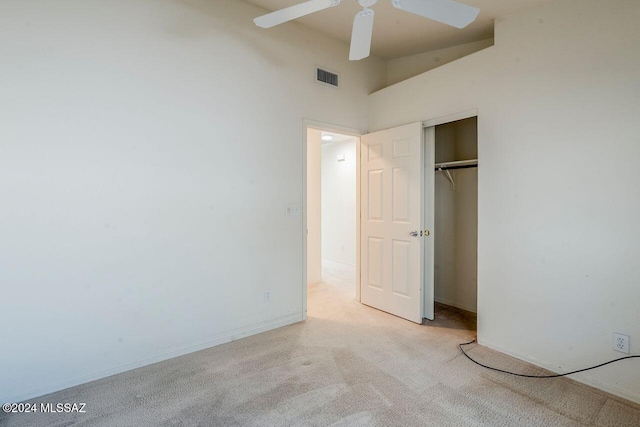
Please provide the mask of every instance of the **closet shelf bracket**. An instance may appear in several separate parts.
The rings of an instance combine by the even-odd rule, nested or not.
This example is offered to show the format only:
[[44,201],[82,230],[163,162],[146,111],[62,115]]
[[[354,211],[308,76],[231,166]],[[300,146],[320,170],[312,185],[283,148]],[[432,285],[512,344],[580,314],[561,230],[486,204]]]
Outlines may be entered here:
[[451,174],[448,169],[440,169],[438,170],[444,172],[448,180],[450,181],[452,189],[455,189],[455,182]]
[[451,184],[451,189],[454,190],[455,188],[455,181],[452,176],[449,170],[461,169],[466,168],[472,168],[477,167],[478,163],[477,159],[473,159],[471,160],[455,161],[439,163],[435,163],[435,170],[444,173]]

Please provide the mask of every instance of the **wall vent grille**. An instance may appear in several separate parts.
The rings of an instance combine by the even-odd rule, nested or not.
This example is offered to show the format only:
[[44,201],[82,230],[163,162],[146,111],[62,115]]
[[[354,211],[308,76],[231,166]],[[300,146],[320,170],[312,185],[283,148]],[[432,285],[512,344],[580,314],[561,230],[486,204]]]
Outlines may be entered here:
[[317,81],[323,83],[338,87],[339,83],[339,78],[338,74],[333,73],[329,71],[320,68],[316,68],[316,77]]

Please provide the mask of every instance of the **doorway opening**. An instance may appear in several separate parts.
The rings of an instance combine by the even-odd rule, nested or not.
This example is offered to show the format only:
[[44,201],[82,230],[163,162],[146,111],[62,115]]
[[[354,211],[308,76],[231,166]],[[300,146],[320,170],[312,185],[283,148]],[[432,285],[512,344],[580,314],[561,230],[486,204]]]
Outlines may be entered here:
[[332,287],[351,299],[359,297],[358,264],[359,218],[358,182],[359,162],[359,136],[317,128],[307,127],[306,206],[306,278],[308,295],[320,293],[327,287]]
[[435,126],[434,239],[434,293],[436,317],[440,316],[442,321],[452,317],[464,322],[469,329],[476,330],[477,314],[477,253],[478,183],[477,116]]

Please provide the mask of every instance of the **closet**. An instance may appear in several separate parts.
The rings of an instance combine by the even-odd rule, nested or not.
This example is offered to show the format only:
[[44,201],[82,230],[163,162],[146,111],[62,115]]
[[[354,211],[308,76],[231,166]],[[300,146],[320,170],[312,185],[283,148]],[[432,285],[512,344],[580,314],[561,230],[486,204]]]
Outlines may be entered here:
[[477,199],[478,178],[477,171],[478,166],[477,145],[477,118],[474,117],[441,125],[435,126],[435,175],[434,280],[434,294],[436,302],[475,313],[477,312]]

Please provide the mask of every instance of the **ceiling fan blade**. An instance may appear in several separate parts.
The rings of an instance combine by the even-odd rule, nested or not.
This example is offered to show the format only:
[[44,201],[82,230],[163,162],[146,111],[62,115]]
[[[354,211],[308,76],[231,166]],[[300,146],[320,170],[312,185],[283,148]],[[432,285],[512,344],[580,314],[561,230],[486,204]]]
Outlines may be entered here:
[[450,0],[392,0],[393,6],[399,9],[431,19],[458,28],[464,28],[475,20],[480,10],[478,8]]
[[352,33],[349,60],[359,60],[367,57],[370,55],[370,51],[373,27],[374,19],[374,11],[371,9],[366,9],[356,14],[354,21]]
[[338,5],[342,0],[311,0],[306,2],[273,12],[254,19],[254,23],[259,27],[268,28],[314,13]]

